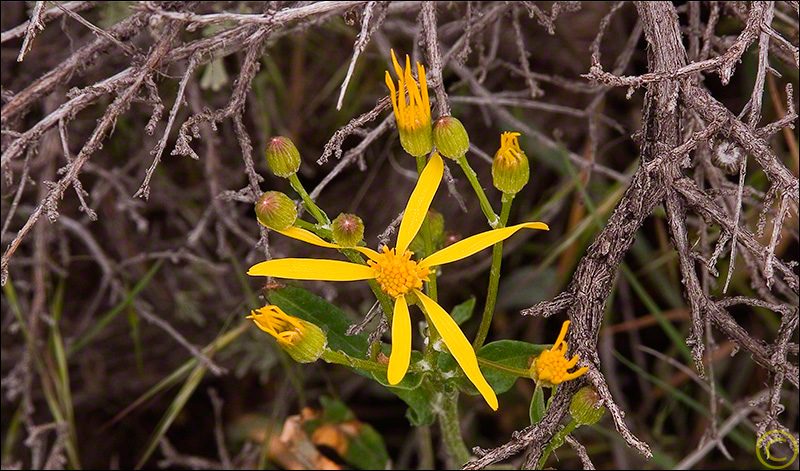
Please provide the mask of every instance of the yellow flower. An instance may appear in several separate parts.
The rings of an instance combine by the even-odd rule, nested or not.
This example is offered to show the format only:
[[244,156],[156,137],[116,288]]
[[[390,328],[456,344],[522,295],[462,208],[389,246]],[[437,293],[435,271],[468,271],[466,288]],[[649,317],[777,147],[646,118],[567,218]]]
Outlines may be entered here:
[[[408,370],[411,351],[411,325],[406,295],[416,295],[442,339],[467,376],[494,410],[498,408],[497,398],[480,371],[474,350],[456,323],[444,309],[421,291],[422,282],[426,280],[433,267],[461,260],[506,239],[522,228],[549,230],[546,224],[539,222],[530,222],[484,232],[462,240],[418,261],[412,259],[408,247],[420,228],[443,176],[443,162],[438,153],[434,153],[421,175],[409,199],[399,228],[396,247],[391,249],[385,246],[381,253],[364,247],[352,247],[369,257],[368,265],[340,261],[296,258],[276,259],[256,264],[248,270],[248,275],[309,280],[348,281],[375,279],[383,291],[395,299],[392,328],[392,340],[393,346],[388,365],[388,382],[393,385],[400,382]],[[276,232],[305,242],[324,247],[342,248],[338,245],[327,242],[310,232],[296,226]]]
[[252,311],[248,319],[252,319],[259,328],[273,336],[277,341],[280,347],[290,354],[292,358],[301,363],[315,362],[323,353],[327,344],[327,338],[324,332],[314,324],[287,314],[278,307],[273,305],[268,305]]
[[504,193],[515,195],[528,183],[530,174],[528,160],[525,154],[521,149],[517,139],[520,133],[514,132],[504,132],[501,136],[501,147],[497,152],[492,164],[493,185]]
[[[417,66],[419,81],[419,88],[411,73],[411,66],[410,59],[407,54],[405,71],[400,67],[393,50],[390,50],[395,71],[398,77],[397,89],[388,70],[385,74],[385,81],[388,87],[402,146],[410,154],[416,157],[429,153],[433,147],[433,138],[431,120],[430,104],[424,67],[417,61]],[[406,102],[406,89],[408,97],[408,102]],[[399,97],[396,95],[399,90]]]
[[535,360],[531,368],[531,374],[533,379],[545,386],[553,386],[576,378],[588,371],[588,367],[582,367],[570,374],[567,370],[575,366],[580,357],[576,355],[568,362],[565,357],[568,346],[564,339],[571,321],[565,321],[562,326],[559,336],[551,349],[543,351]]

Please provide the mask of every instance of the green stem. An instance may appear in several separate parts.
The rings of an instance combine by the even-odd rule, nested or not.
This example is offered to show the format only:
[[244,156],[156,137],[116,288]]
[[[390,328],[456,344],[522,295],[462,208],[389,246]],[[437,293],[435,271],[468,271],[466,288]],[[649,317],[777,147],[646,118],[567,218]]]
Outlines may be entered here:
[[517,368],[506,365],[490,360],[484,358],[478,357],[477,359],[480,366],[486,367],[508,374],[518,377],[526,378],[530,378],[530,371],[526,369]]
[[319,236],[327,240],[333,240],[332,231],[318,224],[313,224],[309,222],[305,221],[301,219],[296,219],[294,225],[296,226],[314,233]]
[[568,425],[553,437],[543,453],[538,465],[538,469],[542,469],[552,451],[560,447],[564,442],[566,436],[580,425],[573,419]]
[[460,427],[458,412],[458,390],[456,388],[451,392],[442,392],[440,397],[442,398],[441,410],[438,415],[440,429],[444,446],[446,450],[448,458],[448,469],[458,469],[470,459],[470,453],[463,439]]
[[[429,339],[427,349],[425,353],[431,364],[435,364],[437,353],[434,348],[434,344],[439,340],[440,336],[433,324],[430,320],[426,311],[422,309],[425,314],[428,325]],[[426,256],[433,253],[433,245],[430,227],[430,218],[426,215],[421,228],[424,244]],[[429,280],[426,284],[427,295],[436,302],[438,298],[435,268],[429,275]],[[418,175],[421,175],[427,164],[427,158],[423,155],[416,158]],[[420,307],[422,308],[421,302]]]
[[387,372],[387,365],[373,361],[352,357],[340,351],[334,351],[326,348],[321,358],[328,363],[333,363],[369,371],[382,372]]
[[470,167],[465,155],[458,158],[458,162],[470,183],[479,200],[481,209],[486,217],[489,224],[492,228],[497,228],[500,221],[493,209],[479,181],[478,181],[476,172]]
[[294,174],[289,177],[289,181],[292,187],[301,197],[304,203],[304,207],[311,213],[320,224],[326,226],[330,225],[330,221],[327,216],[313,201],[303,186],[296,174]]
[[435,457],[432,440],[431,431],[429,426],[421,426],[417,428],[417,437],[419,444],[419,463],[417,469],[424,470],[434,469],[435,463]]
[[[496,243],[493,247],[492,258],[489,283],[485,307],[477,335],[473,343],[474,350],[477,352],[484,344],[490,328],[496,303],[502,258],[503,241]],[[497,228],[505,227],[508,220],[511,206],[515,195],[511,194],[503,193],[502,200],[502,206],[500,218]]]

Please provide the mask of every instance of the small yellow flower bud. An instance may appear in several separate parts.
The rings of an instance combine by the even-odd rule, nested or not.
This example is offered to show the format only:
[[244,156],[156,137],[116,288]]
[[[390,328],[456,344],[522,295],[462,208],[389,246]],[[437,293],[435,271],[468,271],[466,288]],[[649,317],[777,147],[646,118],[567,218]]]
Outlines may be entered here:
[[497,152],[492,164],[492,169],[493,183],[495,187],[504,193],[511,194],[516,194],[526,185],[529,180],[529,165],[528,160],[524,152],[520,149],[517,138],[521,133],[512,132],[506,132],[501,135],[501,147]]
[[269,191],[264,193],[255,205],[255,211],[259,222],[270,229],[277,230],[284,230],[292,226],[296,220],[297,216],[297,210],[293,201],[286,195],[280,192],[274,191]]
[[287,314],[278,307],[273,305],[268,305],[262,308],[252,311],[248,319],[252,319],[259,328],[271,335],[276,339],[280,347],[285,351],[296,361],[300,363],[312,363],[321,357],[327,345],[327,336],[319,327],[314,324]]
[[576,422],[581,425],[591,425],[598,422],[603,415],[606,409],[602,404],[602,400],[597,392],[591,387],[586,386],[580,389],[573,397],[571,401],[569,410],[571,415]]
[[453,160],[456,160],[465,155],[469,147],[469,137],[466,130],[461,122],[457,118],[450,116],[445,116],[438,119],[435,123],[433,129],[433,139],[436,147],[440,154]]
[[297,173],[301,163],[301,158],[298,150],[290,139],[282,136],[272,137],[269,141],[266,148],[266,158],[268,166],[275,175],[280,177],[287,178]]
[[333,220],[332,225],[332,232],[334,240],[338,245],[345,247],[355,247],[362,240],[364,233],[364,225],[360,217],[354,214],[341,213],[338,217]]

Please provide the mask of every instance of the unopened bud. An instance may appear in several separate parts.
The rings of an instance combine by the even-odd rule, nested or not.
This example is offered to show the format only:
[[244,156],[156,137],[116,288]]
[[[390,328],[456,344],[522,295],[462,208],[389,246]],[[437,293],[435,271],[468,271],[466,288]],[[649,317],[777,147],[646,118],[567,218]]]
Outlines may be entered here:
[[253,311],[247,318],[252,319],[259,328],[273,336],[277,341],[280,347],[285,351],[296,361],[300,363],[312,363],[321,357],[327,345],[327,338],[325,332],[316,325],[307,321],[288,315],[278,307],[273,305],[269,305]]
[[492,173],[494,186],[504,193],[513,195],[519,192],[527,183],[529,179],[529,165],[528,160],[524,152],[520,149],[517,138],[520,134],[518,133],[506,132],[501,135],[501,147],[497,152],[492,164]]
[[282,136],[272,137],[269,141],[266,148],[266,158],[268,166],[275,175],[280,177],[287,178],[297,173],[301,163],[301,158],[298,150],[290,139]]
[[580,389],[573,397],[571,401],[569,410],[571,415],[576,422],[581,425],[591,425],[597,423],[603,415],[606,409],[602,404],[602,400],[597,392],[591,387],[587,386]]
[[438,119],[435,123],[433,129],[433,137],[435,145],[440,154],[453,160],[456,160],[465,155],[469,147],[469,137],[466,130],[461,122],[457,118],[450,116],[445,116]]
[[364,225],[360,217],[354,214],[341,213],[338,217],[333,220],[332,225],[332,232],[334,240],[338,245],[345,247],[354,247],[363,239],[364,231]]
[[292,226],[296,220],[297,216],[297,210],[294,202],[286,195],[280,192],[274,191],[269,191],[264,193],[255,205],[255,211],[259,222],[270,229],[279,230],[284,230]]

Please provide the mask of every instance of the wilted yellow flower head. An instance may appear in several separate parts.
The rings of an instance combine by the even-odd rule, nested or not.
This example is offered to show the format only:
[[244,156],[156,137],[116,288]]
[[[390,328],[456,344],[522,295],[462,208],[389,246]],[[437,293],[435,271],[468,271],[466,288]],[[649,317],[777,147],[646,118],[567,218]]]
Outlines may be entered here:
[[270,334],[276,339],[280,347],[290,354],[294,360],[303,363],[316,361],[322,354],[327,344],[327,338],[324,332],[317,326],[304,320],[288,315],[276,305],[268,305],[259,309],[253,310],[247,318],[252,319],[261,330]]
[[579,360],[579,356],[575,355],[571,360],[567,361],[565,357],[568,346],[564,339],[571,321],[565,321],[562,326],[559,336],[551,349],[543,351],[534,361],[531,367],[531,375],[533,379],[545,386],[553,386],[576,378],[588,371],[588,367],[584,367],[580,368],[574,372],[570,373],[567,370],[575,366]]
[[390,50],[395,71],[398,77],[397,89],[388,70],[385,75],[385,81],[388,86],[402,146],[410,154],[416,157],[428,154],[433,148],[430,104],[424,66],[417,62],[417,66],[419,81],[419,88],[411,73],[410,57],[406,54],[406,65],[404,70],[400,67],[393,50]]

